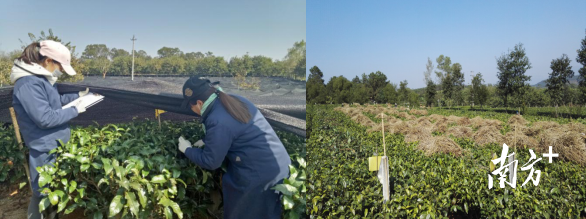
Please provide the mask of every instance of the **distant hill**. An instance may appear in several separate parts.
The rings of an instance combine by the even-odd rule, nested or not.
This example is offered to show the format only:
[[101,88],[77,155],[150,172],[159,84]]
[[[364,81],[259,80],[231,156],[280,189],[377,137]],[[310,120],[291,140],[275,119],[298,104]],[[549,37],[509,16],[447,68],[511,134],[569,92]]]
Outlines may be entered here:
[[[570,84],[573,85],[578,85],[578,80],[579,74],[577,73],[575,73],[574,78],[573,76],[570,80]],[[546,86],[546,80],[544,80],[534,85],[531,86],[542,88],[545,88]]]

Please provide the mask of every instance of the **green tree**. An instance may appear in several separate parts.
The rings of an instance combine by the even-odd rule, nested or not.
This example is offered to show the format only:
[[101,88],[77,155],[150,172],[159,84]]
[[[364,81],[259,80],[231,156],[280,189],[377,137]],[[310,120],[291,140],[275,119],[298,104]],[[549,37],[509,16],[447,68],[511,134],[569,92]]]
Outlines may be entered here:
[[437,59],[438,67],[441,71],[435,72],[440,82],[440,88],[441,86],[443,96],[447,102],[451,105],[456,104],[460,104],[463,100],[461,92],[464,86],[464,75],[462,72],[462,66],[458,63],[451,64],[450,57],[441,55]]
[[294,71],[295,78],[293,79],[300,79],[304,80],[305,73],[306,71],[306,58],[305,53],[302,58],[298,63],[295,68]]
[[[396,85],[390,83],[386,83],[386,84],[383,88],[379,89],[379,90],[375,98],[375,101],[378,103],[385,103],[396,102],[397,96]],[[355,83],[353,84],[357,84],[359,83]]]
[[551,98],[556,108],[556,117],[558,106],[562,100],[563,94],[567,92],[570,77],[573,77],[574,73],[570,64],[570,60],[566,54],[563,54],[561,58],[556,59],[552,60],[550,67],[553,71],[549,73],[549,77],[546,81],[547,87],[547,92]]
[[307,86],[306,101],[310,103],[323,103],[326,101],[325,100],[323,95],[325,87],[323,77],[323,73],[317,66],[313,66],[310,70],[310,74],[307,81]]
[[399,100],[401,103],[402,104],[409,101],[409,88],[407,88],[408,83],[407,80],[405,80],[400,82],[398,94],[399,94]]
[[182,58],[179,56],[168,56],[170,57],[160,58],[161,62],[162,60],[160,72],[162,74],[185,74],[185,72],[186,60]]
[[357,76],[351,81],[356,84],[361,83],[361,81],[359,77]]
[[129,56],[119,56],[115,58],[114,58],[111,65],[110,70],[111,74],[116,75],[130,75],[131,69],[132,58]]
[[472,86],[471,90],[472,98],[473,103],[481,105],[481,107],[485,105],[488,99],[488,89],[486,85],[484,84],[484,80],[481,73],[477,73],[472,79]]
[[225,73],[229,72],[228,65],[226,61],[225,61],[223,57],[207,56],[206,57],[199,61],[199,63],[196,68],[196,74],[201,75],[216,75],[222,77]]
[[523,47],[522,43],[515,45],[514,50],[504,54],[497,59],[497,67],[498,87],[499,93],[503,98],[504,106],[509,107],[509,97],[515,94],[519,96],[523,96],[524,87],[528,86],[527,82],[531,79],[531,76],[525,75],[526,71],[531,68],[531,64],[527,56]]
[[[272,75],[274,70],[274,64],[271,58],[263,56],[254,56],[252,59],[252,67],[250,75],[252,76],[259,77],[265,76]],[[304,68],[303,70],[305,75],[305,67],[303,67]]]
[[295,42],[292,48],[288,49],[288,52],[283,61],[283,69],[285,74],[292,78],[295,78],[297,74],[298,75],[300,74],[305,75],[305,71],[301,72],[300,68],[303,68],[304,64],[299,65],[299,62],[304,61],[305,61],[306,53],[306,42],[303,40],[299,42]]
[[431,73],[432,73],[434,68],[433,63],[429,57],[428,56],[428,60],[426,66],[426,71],[424,73],[424,79],[426,84],[428,84],[429,81],[432,81],[433,83]]
[[110,59],[111,55],[110,51],[105,44],[91,44],[87,46],[82,54],[81,58],[87,66],[87,70],[86,75],[102,75],[104,79],[109,70],[111,65]]
[[527,103],[529,107],[542,107],[549,106],[550,104],[550,96],[545,93],[546,89],[533,87],[532,86],[526,91],[527,93]]
[[131,54],[127,51],[123,49],[119,49],[113,48],[110,51],[110,56],[112,60],[118,57],[130,56]]
[[182,56],[183,54],[183,52],[178,48],[163,47],[157,51],[157,53],[161,59],[162,58],[176,56]]
[[578,70],[579,76],[579,89],[581,90],[582,96],[582,103],[586,103],[586,36],[581,42],[581,47],[577,51],[578,54],[576,60],[576,61],[584,66]]
[[149,60],[152,58],[145,52],[147,51],[142,50],[138,50],[140,51],[135,52],[135,58],[144,58],[145,60]]
[[418,108],[420,105],[420,97],[416,92],[412,91],[410,91],[408,95],[409,96],[408,103],[409,101],[409,106],[414,109],[414,108]]
[[436,90],[436,86],[433,80],[427,80],[427,83],[425,91],[426,102],[426,106],[431,107],[431,105],[435,102]]
[[104,44],[89,44],[91,45],[87,45],[81,57],[82,60],[91,59],[105,58],[109,58],[110,56],[110,51],[106,45]]
[[367,87],[369,87],[369,98],[372,102],[373,99],[374,101],[376,96],[382,88],[388,84],[386,75],[379,71],[375,73],[373,72],[369,74],[367,79],[366,82]]
[[329,93],[333,95],[334,103],[339,104],[344,103],[348,103],[351,101],[352,87],[352,83],[347,79],[343,76],[334,77],[328,82],[329,83],[325,86],[332,89],[329,89]]
[[368,97],[368,91],[365,84],[361,83],[359,84],[353,84],[353,89],[351,93],[351,102],[354,103],[364,104],[368,102],[369,98]]
[[206,56],[203,53],[199,52],[189,52],[184,55],[185,58],[191,60],[196,60],[204,58]]
[[[441,84],[441,81],[443,81],[446,74],[447,75],[450,71],[451,73],[451,61],[450,57],[442,55],[441,55],[436,59],[437,65],[437,69],[441,70],[439,71],[435,71],[437,79],[438,79],[438,84]],[[442,89],[444,88],[439,88]]]

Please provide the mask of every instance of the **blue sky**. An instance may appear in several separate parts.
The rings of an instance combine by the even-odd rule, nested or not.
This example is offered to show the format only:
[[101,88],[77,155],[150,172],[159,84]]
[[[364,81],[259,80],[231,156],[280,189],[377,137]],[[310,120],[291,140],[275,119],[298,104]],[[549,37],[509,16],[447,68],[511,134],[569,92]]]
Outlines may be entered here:
[[28,32],[39,34],[41,30],[52,28],[54,33],[66,41],[70,41],[77,46],[76,50],[80,55],[87,44],[105,44],[110,48],[120,48],[130,51],[132,47],[131,37],[136,34],[136,50],[145,50],[150,56],[157,56],[157,50],[164,46],[180,48],[184,52],[210,51],[227,59],[234,56],[243,56],[247,51],[251,55],[262,55],[277,59],[283,59],[287,53],[287,49],[293,46],[294,42],[306,39],[306,9],[305,0],[256,0],[252,1],[230,0],[214,1],[210,0],[128,1],[101,0],[95,1],[70,1],[58,0],[52,1],[10,0],[0,3],[3,9],[0,15],[0,51],[8,52],[20,48],[19,38],[28,43]]
[[466,85],[470,83],[470,71],[481,72],[486,82],[493,84],[497,82],[496,58],[511,49],[518,43],[523,43],[533,68],[526,73],[532,77],[531,85],[546,79],[550,70],[550,62],[565,53],[571,58],[574,72],[583,66],[575,61],[581,40],[586,37],[586,1],[579,0],[549,1],[386,1],[379,0],[367,1],[341,1],[320,0],[307,2],[307,74],[312,66],[317,65],[324,73],[327,82],[332,76],[342,75],[350,79],[362,74],[378,71],[382,71],[393,84],[408,79],[410,89],[424,87],[424,73],[428,56],[436,66],[435,59],[442,54],[461,64],[465,75]]

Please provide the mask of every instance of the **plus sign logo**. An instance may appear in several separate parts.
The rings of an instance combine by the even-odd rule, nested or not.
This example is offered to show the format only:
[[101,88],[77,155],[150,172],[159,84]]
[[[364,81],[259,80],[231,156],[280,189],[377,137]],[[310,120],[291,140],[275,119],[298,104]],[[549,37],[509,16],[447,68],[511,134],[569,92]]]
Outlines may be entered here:
[[548,157],[549,159],[549,163],[552,163],[552,158],[555,157],[559,157],[559,154],[555,153],[557,154],[553,154],[552,151],[552,146],[549,146],[549,154],[543,154],[543,157]]
[[[491,168],[492,173],[488,175],[489,179],[489,190],[493,187],[493,175],[498,176],[500,188],[505,188],[505,183],[512,187],[512,188],[516,188],[517,165],[518,161],[515,158],[515,153],[508,154],[509,148],[505,143],[503,146],[501,157],[490,161],[495,165],[500,164],[499,168],[493,171]],[[530,160],[521,167],[521,171],[530,171],[527,178],[522,185],[523,188],[531,180],[534,186],[538,186],[541,174],[541,170],[535,170],[533,167],[536,163],[542,160],[542,158],[537,158],[534,152],[530,148]],[[552,163],[552,158],[559,157],[559,154],[552,152],[552,146],[549,146],[549,153],[542,155],[546,158],[549,158],[549,163]],[[509,179],[507,181],[507,175]]]

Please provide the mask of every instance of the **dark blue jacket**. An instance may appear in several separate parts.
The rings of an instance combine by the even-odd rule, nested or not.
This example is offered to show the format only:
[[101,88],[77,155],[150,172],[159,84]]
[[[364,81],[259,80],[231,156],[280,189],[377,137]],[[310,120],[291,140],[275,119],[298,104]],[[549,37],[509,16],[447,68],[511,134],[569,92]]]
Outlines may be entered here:
[[251,121],[246,124],[241,123],[232,117],[226,110],[218,98],[210,106],[202,118],[202,122],[206,128],[206,135],[204,139],[205,146],[203,150],[199,148],[189,148],[184,152],[190,160],[203,168],[211,170],[219,168],[224,160],[227,159],[227,172],[222,179],[224,198],[224,218],[249,218],[253,219],[264,218],[281,218],[281,204],[279,200],[279,194],[270,188],[289,175],[290,158],[278,136],[257,108],[249,101],[241,96],[232,95],[245,103],[252,116]]
[[70,138],[70,131],[68,123],[71,119],[76,117],[78,113],[74,107],[62,109],[62,106],[78,98],[78,93],[59,95],[56,84],[52,86],[46,78],[42,76],[31,75],[20,78],[14,83],[13,101],[13,105],[24,141],[29,148],[42,153],[45,153],[57,147],[59,139],[66,143]]

